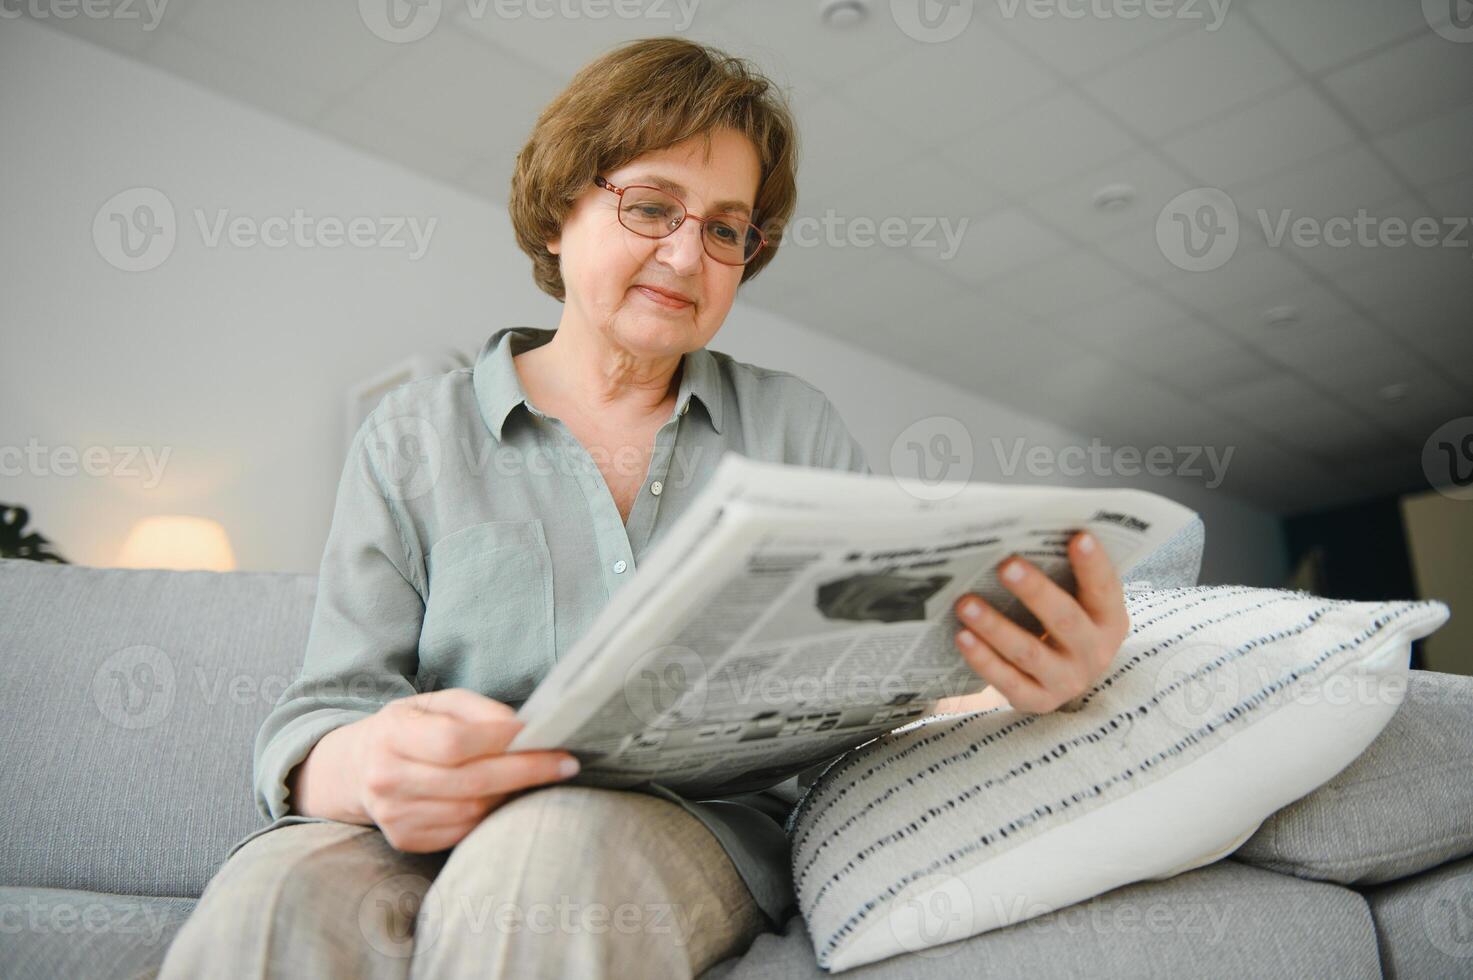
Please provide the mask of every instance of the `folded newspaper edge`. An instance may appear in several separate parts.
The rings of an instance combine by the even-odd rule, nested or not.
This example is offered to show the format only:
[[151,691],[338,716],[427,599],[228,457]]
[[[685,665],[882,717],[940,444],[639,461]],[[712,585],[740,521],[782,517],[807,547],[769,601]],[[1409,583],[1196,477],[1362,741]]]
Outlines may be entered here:
[[933,712],[936,701],[986,687],[954,647],[956,598],[974,591],[1020,625],[1041,633],[1038,619],[996,580],[995,566],[1010,554],[1022,555],[1072,594],[1075,585],[1066,545],[1075,530],[1091,530],[1117,570],[1129,568],[1198,517],[1194,511],[1162,496],[1138,489],[1025,486],[902,478],[761,462],[727,451],[694,503],[646,555],[636,573],[613,594],[587,633],[558,660],[517,713],[524,726],[508,749],[562,748],[579,757],[583,768],[571,782],[621,788],[649,782],[698,798],[759,790]]

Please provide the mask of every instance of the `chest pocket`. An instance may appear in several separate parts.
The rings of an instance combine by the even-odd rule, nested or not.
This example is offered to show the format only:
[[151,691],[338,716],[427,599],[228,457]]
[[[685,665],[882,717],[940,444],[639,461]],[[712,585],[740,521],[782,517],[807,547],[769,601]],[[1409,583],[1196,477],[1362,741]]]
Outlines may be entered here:
[[429,672],[436,686],[450,686],[447,677],[475,678],[455,686],[473,686],[488,697],[519,707],[555,661],[553,582],[551,560],[541,520],[518,521],[495,521],[473,525],[448,534],[433,546],[427,558],[428,597],[419,646],[421,672]]

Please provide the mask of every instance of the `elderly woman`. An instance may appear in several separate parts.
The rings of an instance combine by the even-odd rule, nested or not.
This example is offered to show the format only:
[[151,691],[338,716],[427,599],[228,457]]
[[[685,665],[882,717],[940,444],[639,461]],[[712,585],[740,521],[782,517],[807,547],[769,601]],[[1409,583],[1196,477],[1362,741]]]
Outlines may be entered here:
[[[272,710],[255,744],[257,802],[274,822],[237,844],[169,952],[163,975],[424,976],[694,976],[785,921],[793,902],[782,822],[794,800],[795,782],[720,800],[688,800],[654,783],[631,791],[560,785],[577,767],[565,751],[505,751],[519,726],[513,713],[697,494],[724,451],[798,465],[869,472],[862,451],[825,395],[802,379],[708,350],[742,283],[771,261],[795,202],[795,131],[781,97],[743,62],[681,39],[633,42],[588,65],[543,113],[515,166],[509,212],[539,287],[565,304],[556,330],[509,326],[492,334],[472,367],[391,390],[356,435],[339,486],[302,673]],[[1078,602],[1021,559],[1007,562],[1004,577],[1053,635],[1032,637],[970,596],[958,604],[958,650],[993,689],[943,706],[958,711],[1008,700],[1021,709],[1049,712],[1097,679],[1129,629],[1119,583],[1100,550],[1081,534],[1070,545],[1081,589]]]

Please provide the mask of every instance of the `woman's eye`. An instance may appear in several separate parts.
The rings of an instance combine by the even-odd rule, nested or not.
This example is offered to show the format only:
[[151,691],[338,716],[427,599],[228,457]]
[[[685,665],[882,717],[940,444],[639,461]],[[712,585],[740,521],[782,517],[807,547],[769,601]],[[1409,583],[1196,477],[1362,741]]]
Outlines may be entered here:
[[739,232],[728,224],[718,224],[713,225],[713,233],[724,243],[734,243],[738,241],[740,237]]

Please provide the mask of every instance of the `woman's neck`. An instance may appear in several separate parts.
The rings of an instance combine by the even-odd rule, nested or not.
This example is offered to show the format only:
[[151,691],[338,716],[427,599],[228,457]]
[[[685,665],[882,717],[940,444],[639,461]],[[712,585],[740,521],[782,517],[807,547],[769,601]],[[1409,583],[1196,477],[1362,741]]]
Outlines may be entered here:
[[514,362],[528,398],[541,409],[558,417],[572,408],[575,413],[590,423],[601,427],[630,425],[670,414],[677,395],[683,356],[642,357],[583,331],[559,327],[547,343],[514,356]]

